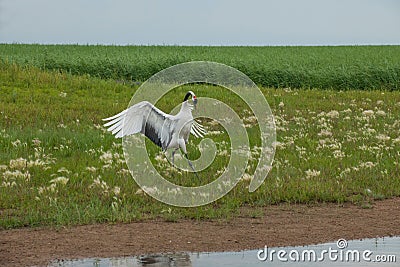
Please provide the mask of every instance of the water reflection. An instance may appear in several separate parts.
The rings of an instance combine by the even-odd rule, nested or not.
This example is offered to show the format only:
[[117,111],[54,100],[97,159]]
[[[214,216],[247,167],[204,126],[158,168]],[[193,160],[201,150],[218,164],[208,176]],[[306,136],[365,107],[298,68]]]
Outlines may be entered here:
[[172,254],[167,253],[169,254],[163,254],[145,255],[139,256],[138,259],[139,266],[143,266],[162,267],[167,266],[186,267],[190,267],[192,266],[190,256],[188,253],[182,253]]
[[149,267],[147,266],[156,267],[192,267],[191,258],[191,254],[182,252],[180,253],[173,253],[151,254],[132,257],[110,258],[94,258],[71,260],[59,260],[49,265],[49,267],[89,267]]
[[[199,267],[222,266],[244,267],[263,266],[273,267],[292,266],[300,267],[311,266],[324,266],[343,267],[380,266],[391,267],[400,266],[400,237],[389,237],[385,238],[379,238],[349,241],[343,249],[338,248],[338,242],[296,247],[290,247],[268,248],[269,252],[276,250],[273,259],[269,258],[265,261],[261,261],[258,256],[259,250],[253,250],[238,252],[187,253],[175,253],[153,254],[120,258],[109,258],[74,260],[66,260],[54,262],[48,266],[53,267],[67,267],[71,266],[82,267],[124,267],[128,266],[137,267],[149,266],[154,267],[185,267],[194,266]],[[298,251],[300,256],[303,251],[315,251],[316,255],[320,255],[325,250],[329,250],[329,248],[345,253],[349,251],[353,254],[356,250],[362,253],[367,250],[372,252],[368,257],[372,260],[367,262],[361,258],[359,261],[348,261],[338,258],[335,260],[330,259],[326,253],[323,261],[314,261],[290,260],[288,255],[293,251]],[[277,253],[279,250],[286,251],[286,261],[282,261],[277,258]],[[376,257],[381,255],[394,256],[390,260],[386,257],[386,262],[377,262]]]

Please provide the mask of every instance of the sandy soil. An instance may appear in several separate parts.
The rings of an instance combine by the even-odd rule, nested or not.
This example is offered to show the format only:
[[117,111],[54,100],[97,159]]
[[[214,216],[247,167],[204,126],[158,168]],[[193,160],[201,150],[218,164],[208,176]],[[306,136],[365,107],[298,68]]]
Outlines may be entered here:
[[235,251],[261,248],[265,245],[272,246],[301,245],[333,241],[339,238],[351,239],[366,238],[381,236],[400,236],[400,227],[398,221],[400,217],[400,198],[374,202],[373,208],[366,209],[350,204],[339,205],[335,204],[299,205],[277,205],[264,208],[265,215],[257,218],[249,217],[248,207],[242,210],[243,215],[230,220],[220,221],[200,221],[184,220],[174,223],[157,220],[124,224],[105,224],[69,227],[57,229],[51,228],[31,228],[0,231],[0,266],[19,266],[46,265],[49,261],[57,259],[70,259],[90,257],[106,257],[129,256],[150,253],[188,251],[192,252],[203,251]]

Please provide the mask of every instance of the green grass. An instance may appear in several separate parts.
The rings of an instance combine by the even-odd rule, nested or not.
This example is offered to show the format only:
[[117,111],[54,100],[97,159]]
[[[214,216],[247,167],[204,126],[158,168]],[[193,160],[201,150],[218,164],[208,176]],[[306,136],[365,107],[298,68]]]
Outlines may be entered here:
[[[376,199],[400,196],[400,126],[400,92],[378,91],[290,90],[262,88],[276,118],[278,146],[273,168],[262,186],[254,193],[247,192],[249,181],[241,181],[228,195],[213,203],[199,208],[178,208],[165,205],[142,193],[127,171],[127,167],[123,159],[121,141],[116,139],[101,126],[101,120],[126,108],[137,86],[130,86],[110,79],[104,80],[85,75],[77,76],[57,71],[42,71],[33,67],[23,67],[13,64],[0,64],[0,228],[11,228],[27,226],[84,224],[100,222],[126,222],[160,217],[172,222],[182,218],[204,219],[234,217],[242,206],[259,207],[282,202],[295,203],[333,202],[338,203],[349,201],[364,206]],[[198,96],[207,96],[220,99],[229,104],[244,119],[250,116],[245,103],[222,88],[206,85],[191,85],[174,89],[170,94],[178,100],[171,103],[164,98],[156,105],[167,112],[180,102],[184,92],[191,88]],[[165,173],[174,182],[189,186],[207,183],[215,178],[215,173],[224,167],[228,159],[222,152],[229,149],[226,133],[210,135],[221,154],[209,168],[199,173],[200,182],[193,174],[171,170]],[[246,121],[252,147],[252,154],[256,159],[259,142],[257,125]],[[199,155],[196,145],[199,140],[192,138],[189,147],[189,153],[193,158]],[[152,158],[159,153],[159,149],[148,141],[148,147]],[[155,167],[165,172],[166,162],[153,160]],[[221,130],[220,126],[203,121],[209,131]],[[256,162],[252,159],[247,174],[252,175]],[[51,181],[58,177],[68,179],[66,183]]]
[[118,79],[130,81],[144,81],[152,75],[165,68],[180,63],[197,60],[214,61],[227,64],[240,70],[250,77],[255,83],[267,87],[282,88],[286,87],[307,89],[312,88],[342,90],[350,89],[365,90],[373,89],[400,90],[400,46],[349,46],[327,47],[206,47],[172,46],[100,46],[56,45],[0,44],[0,59],[4,61],[13,62],[23,65],[32,65],[43,69],[60,70],[79,75],[86,74],[97,77]]

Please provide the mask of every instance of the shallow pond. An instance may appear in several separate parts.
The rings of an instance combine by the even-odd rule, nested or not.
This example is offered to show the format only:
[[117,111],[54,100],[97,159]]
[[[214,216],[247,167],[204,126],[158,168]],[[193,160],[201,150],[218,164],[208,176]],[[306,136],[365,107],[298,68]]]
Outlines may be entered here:
[[219,266],[235,266],[239,267],[266,266],[348,266],[354,267],[363,266],[382,266],[389,267],[400,266],[400,237],[387,237],[385,238],[379,238],[347,241],[342,239],[334,242],[315,245],[291,247],[265,247],[258,250],[251,250],[239,252],[186,253],[175,253],[155,254],[118,258],[93,258],[74,260],[64,260],[54,262],[48,266],[55,267],[67,267],[71,266],[82,267],[103,267],[107,266],[120,267],[130,266],[137,267],[149,266],[154,267],[167,267],[174,266],[179,267],[196,266],[200,267]]

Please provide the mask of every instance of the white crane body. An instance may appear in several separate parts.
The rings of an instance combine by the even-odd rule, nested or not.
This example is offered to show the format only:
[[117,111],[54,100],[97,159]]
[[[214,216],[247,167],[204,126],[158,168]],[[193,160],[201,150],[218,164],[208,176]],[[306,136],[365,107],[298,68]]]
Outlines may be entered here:
[[[193,119],[192,111],[197,103],[197,98],[193,92],[189,91],[185,97],[180,110],[176,115],[167,114],[162,111],[147,101],[140,102],[113,116],[102,120],[108,121],[104,126],[108,128],[117,139],[126,136],[138,133],[141,133],[148,137],[152,142],[161,147],[163,151],[171,148],[174,149],[172,153],[172,161],[177,150],[181,149],[187,159],[187,151],[186,147],[191,133],[197,137],[203,137],[206,132],[204,128]],[[188,102],[190,96],[192,97],[193,105]],[[188,160],[189,165],[194,169],[190,161]]]

